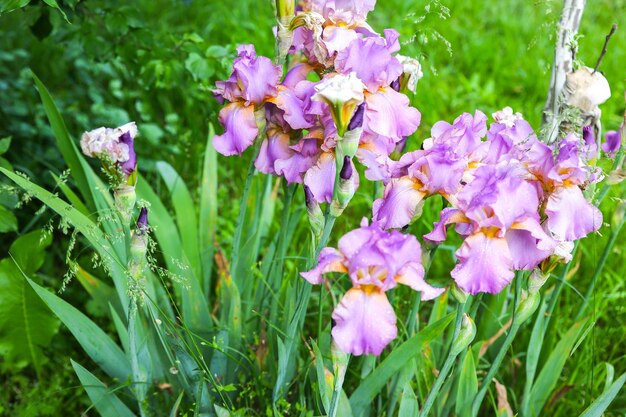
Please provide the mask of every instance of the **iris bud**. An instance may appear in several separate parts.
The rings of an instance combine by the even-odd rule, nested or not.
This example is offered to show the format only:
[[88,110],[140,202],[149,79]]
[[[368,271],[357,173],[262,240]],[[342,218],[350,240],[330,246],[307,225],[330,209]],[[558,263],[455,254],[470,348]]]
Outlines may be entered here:
[[473,340],[476,334],[476,327],[474,322],[469,315],[464,313],[462,321],[461,328],[456,340],[454,340],[451,348],[450,355],[455,356],[462,352]]
[[354,171],[350,157],[345,156],[343,160],[343,164],[339,174],[338,188],[330,208],[330,214],[335,217],[339,217],[347,206],[354,195],[355,191],[355,183],[353,179]]
[[136,202],[136,196],[135,187],[127,184],[122,184],[115,189],[114,193],[115,205],[117,209],[126,223],[127,225],[130,221],[130,218]]
[[539,305],[540,301],[540,296],[538,292],[532,293],[522,291],[521,299],[519,304],[515,312],[515,321],[517,324],[521,324],[531,317]]
[[305,201],[307,209],[307,212],[311,228],[313,233],[316,237],[320,237],[323,229],[324,223],[324,216],[321,209],[319,204],[314,198],[313,194],[308,186],[305,183],[304,187],[305,197]]

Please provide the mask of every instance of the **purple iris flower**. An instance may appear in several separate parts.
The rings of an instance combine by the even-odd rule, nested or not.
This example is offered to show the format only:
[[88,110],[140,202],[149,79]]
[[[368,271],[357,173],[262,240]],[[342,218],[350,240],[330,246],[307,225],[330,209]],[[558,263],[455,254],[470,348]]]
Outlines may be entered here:
[[243,45],[237,48],[238,56],[233,63],[233,70],[229,78],[225,81],[217,81],[215,95],[230,102],[219,112],[219,121],[225,129],[224,134],[215,136],[212,141],[214,148],[220,153],[227,156],[236,154],[240,154],[252,144],[258,134],[258,125],[255,113],[255,108],[263,105],[268,100],[278,94],[278,89],[277,85],[280,79],[282,70],[279,66],[275,66],[269,58],[257,56],[253,45]]
[[416,237],[395,231],[385,231],[375,222],[370,225],[364,218],[361,227],[346,234],[339,240],[338,249],[330,248],[323,249],[320,255],[318,265],[310,271],[301,274],[305,279],[313,284],[321,284],[325,273],[336,272],[348,273],[352,282],[352,287],[343,297],[332,314],[335,324],[331,332],[335,341],[343,351],[356,355],[371,354],[379,355],[386,346],[395,338],[397,333],[395,312],[384,293],[401,283],[421,292],[421,300],[430,300],[440,295],[445,289],[430,286],[424,279],[424,269],[421,263],[421,249]]
[[352,41],[349,46],[338,53],[335,62],[335,69],[341,73],[348,74],[352,72],[356,73],[358,78],[362,80],[370,92],[376,92],[380,87],[388,86],[403,73],[403,68],[399,61],[391,54],[399,50],[398,37],[398,32],[392,29],[385,29],[385,38],[379,37],[371,37],[359,38]]
[[617,131],[608,131],[605,136],[605,142],[601,146],[603,152],[604,152],[612,158],[619,150],[621,146],[621,129]]
[[475,170],[473,181],[465,186],[457,195],[457,203],[455,208],[447,208],[442,211],[441,218],[432,232],[424,236],[429,241],[440,242],[446,239],[446,225],[457,223],[456,231],[466,238],[456,253],[458,263],[451,274],[459,287],[472,294],[481,292],[498,293],[512,280],[516,269],[531,270],[551,254],[557,243],[542,229],[538,213],[539,200],[535,187],[521,177],[518,170],[505,163],[500,166],[486,165]]

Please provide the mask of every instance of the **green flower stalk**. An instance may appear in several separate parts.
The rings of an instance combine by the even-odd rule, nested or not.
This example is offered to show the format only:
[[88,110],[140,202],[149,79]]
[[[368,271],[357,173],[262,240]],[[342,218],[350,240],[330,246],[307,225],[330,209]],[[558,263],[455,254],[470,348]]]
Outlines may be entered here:
[[114,189],[114,194],[115,206],[123,220],[125,225],[129,225],[133,210],[135,206],[137,197],[136,196],[135,186],[126,184],[123,184]]
[[277,28],[276,41],[276,60],[278,64],[283,64],[291,46],[293,38],[293,32],[290,27],[293,18],[295,14],[295,0],[276,0],[275,6],[276,8]]

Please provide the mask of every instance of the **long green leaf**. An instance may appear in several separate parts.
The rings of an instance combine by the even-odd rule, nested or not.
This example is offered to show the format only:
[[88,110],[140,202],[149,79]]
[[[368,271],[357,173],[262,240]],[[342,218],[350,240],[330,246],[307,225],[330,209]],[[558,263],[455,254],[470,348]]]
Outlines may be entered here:
[[418,415],[419,409],[418,403],[416,395],[411,387],[409,383],[407,383],[404,388],[403,391],[398,414],[398,417],[414,417]]
[[71,363],[75,371],[87,393],[93,405],[103,417],[135,417],[135,414],[102,382],[94,375],[79,364],[71,359]]
[[198,227],[194,202],[188,189],[183,180],[170,164],[161,161],[156,163],[156,167],[168,188],[176,215],[176,219],[182,241],[184,251],[196,278],[201,276],[200,263],[200,257],[198,235]]
[[[109,214],[113,206],[113,201],[106,186],[89,165],[78,149],[68,132],[62,117],[51,96],[45,86],[34,73],[32,75],[34,79],[55,138],[57,146],[70,169],[71,174],[85,202],[88,209],[100,213],[105,214],[103,224],[105,231],[112,236],[121,231],[121,224],[117,216]],[[126,261],[124,239],[113,239],[112,245],[115,252],[121,260]],[[81,211],[81,207],[75,207]]]
[[202,284],[206,295],[210,287],[210,279],[213,262],[213,258],[214,246],[213,241],[217,226],[217,183],[218,179],[217,168],[217,154],[210,141],[214,135],[214,129],[211,123],[209,126],[209,133],[205,150],[202,179],[200,187],[199,222],[199,234],[200,255],[202,267]]
[[68,303],[34,282],[30,279],[26,278],[32,287],[39,296],[55,314],[67,327],[85,351],[108,375],[121,381],[126,381],[129,375],[130,369],[130,363],[120,348],[111,340],[107,334],[103,331],[94,323],[77,309]]
[[471,415],[471,408],[472,402],[478,391],[478,382],[474,357],[472,349],[466,352],[460,372],[458,386],[456,396],[455,411],[456,415],[462,417]]
[[84,199],[90,203],[93,203],[91,190],[86,176],[85,169],[79,157],[78,149],[72,140],[68,132],[64,121],[48,90],[38,77],[33,72],[32,75],[39,93],[47,116],[56,140],[57,146],[70,169],[77,186]]
[[603,394],[594,401],[579,417],[601,417],[605,411],[620,391],[625,383],[626,381],[626,373],[624,373],[607,389],[603,393]]
[[89,216],[89,212],[87,208],[71,188],[56,175],[52,172],[50,172],[54,179],[57,185],[61,190],[70,203],[79,211],[86,216]]
[[353,413],[357,417],[361,416],[366,409],[392,376],[396,374],[413,358],[420,354],[424,345],[437,338],[452,321],[454,314],[449,315],[431,324],[393,350],[389,355],[359,386],[354,392],[350,398],[350,402]]
[[530,416],[539,416],[555,386],[560,376],[566,361],[569,357],[570,353],[580,334],[585,324],[588,320],[585,320],[575,323],[561,339],[552,352],[547,360],[530,392],[530,396],[528,412]]

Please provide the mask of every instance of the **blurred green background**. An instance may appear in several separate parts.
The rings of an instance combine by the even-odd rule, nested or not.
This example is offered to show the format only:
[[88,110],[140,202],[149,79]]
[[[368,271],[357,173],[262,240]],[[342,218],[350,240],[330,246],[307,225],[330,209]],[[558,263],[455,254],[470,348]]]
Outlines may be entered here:
[[[38,0],[22,8],[6,12],[15,1],[0,1],[0,76],[0,137],[13,137],[10,153],[4,155],[15,167],[51,190],[55,186],[49,170],[59,174],[65,167],[53,139],[30,74],[31,69],[42,79],[55,99],[69,130],[77,139],[83,131],[100,126],[115,126],[135,119],[142,134],[137,144],[142,172],[159,188],[151,169],[155,161],[166,160],[177,169],[191,186],[197,183],[209,122],[216,123],[219,106],[210,93],[215,81],[226,77],[238,43],[254,43],[259,54],[273,55],[272,10],[270,0],[136,1],[66,0],[58,1],[66,16]],[[423,140],[437,120],[453,120],[458,114],[479,109],[488,114],[507,106],[521,112],[538,130],[548,85],[556,26],[562,2],[543,0],[441,0],[380,0],[368,20],[377,31],[392,26],[402,34],[402,54],[420,58],[425,72],[412,103],[422,112],[422,124],[415,137]],[[581,409],[597,394],[603,381],[595,381],[592,370],[610,361],[618,371],[626,369],[626,342],[623,338],[626,309],[624,246],[618,244],[596,289],[593,314],[598,323],[591,343],[586,343],[568,363],[562,383],[567,389],[549,411],[566,417]],[[28,416],[76,415],[88,409],[88,402],[69,367],[67,357],[80,358],[82,354],[63,329],[49,347],[48,363],[41,382],[30,369],[6,363],[0,364],[0,415]],[[578,60],[593,68],[612,23],[626,22],[626,0],[588,0],[580,31]],[[602,108],[604,129],[617,129],[623,117],[626,70],[626,25],[615,34],[601,68],[612,88],[612,98]],[[242,181],[250,155],[243,158],[220,158],[220,237],[226,240],[232,235]],[[50,286],[58,287],[67,268],[63,261],[66,243],[54,244],[42,271]],[[370,210],[371,190],[364,186],[348,213],[338,222],[339,232],[350,229]],[[571,313],[567,303],[577,303],[576,287],[584,291],[593,270],[583,262],[574,281],[566,288],[559,312],[566,316]],[[20,234],[46,223],[46,214],[29,207],[17,212]],[[597,234],[588,239],[582,259],[598,260],[606,237]],[[85,301],[80,289],[70,286],[65,295],[79,305]],[[626,400],[622,395],[611,408],[617,416],[626,411]],[[2,235],[0,250],[3,256],[14,237]],[[413,139],[408,147],[415,148],[419,140]]]

